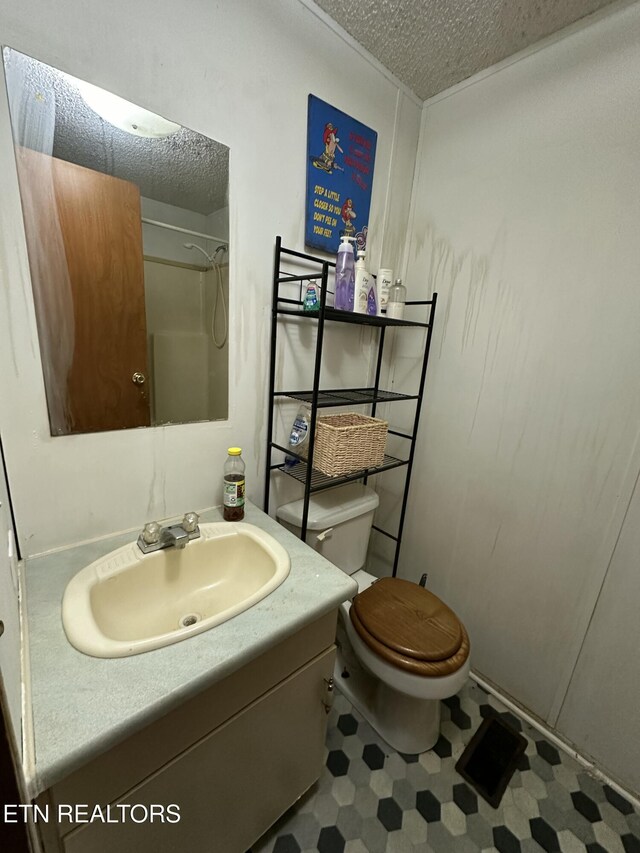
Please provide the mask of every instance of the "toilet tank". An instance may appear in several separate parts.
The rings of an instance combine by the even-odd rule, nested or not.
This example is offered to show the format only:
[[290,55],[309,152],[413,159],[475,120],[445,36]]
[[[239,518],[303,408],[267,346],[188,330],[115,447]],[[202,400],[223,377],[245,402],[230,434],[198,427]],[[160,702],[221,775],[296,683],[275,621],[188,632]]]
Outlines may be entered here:
[[[345,485],[310,495],[306,542],[320,554],[347,573],[352,574],[362,568],[365,564],[371,528],[375,511],[379,502],[378,495],[369,487],[359,483]],[[276,513],[279,521],[299,538],[301,533],[304,504],[303,499],[280,506]]]

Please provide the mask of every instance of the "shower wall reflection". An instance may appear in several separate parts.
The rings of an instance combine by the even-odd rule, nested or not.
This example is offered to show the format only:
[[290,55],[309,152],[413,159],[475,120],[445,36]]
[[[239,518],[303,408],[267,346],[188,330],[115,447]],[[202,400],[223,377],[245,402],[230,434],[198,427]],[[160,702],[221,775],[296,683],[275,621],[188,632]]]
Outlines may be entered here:
[[[226,230],[227,226],[219,214],[209,217],[148,199],[142,199],[145,294],[147,328],[149,391],[152,422],[157,425],[181,422],[225,419],[228,411],[228,244],[208,239],[204,235]],[[152,223],[170,223],[182,230],[176,231]]]
[[[153,422],[157,425],[181,421],[216,420],[226,418],[228,409],[227,376],[228,346],[222,300],[228,305],[228,263],[220,263],[217,270],[206,266],[190,265],[145,255],[144,267],[151,411]],[[213,340],[212,327],[217,334],[218,346]]]

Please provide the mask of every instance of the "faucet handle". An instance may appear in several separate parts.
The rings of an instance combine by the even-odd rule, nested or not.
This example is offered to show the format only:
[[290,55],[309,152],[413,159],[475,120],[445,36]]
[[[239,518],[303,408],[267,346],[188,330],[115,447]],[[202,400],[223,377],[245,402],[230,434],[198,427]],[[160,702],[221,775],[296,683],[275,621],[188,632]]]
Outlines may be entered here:
[[195,512],[189,512],[184,515],[183,519],[182,524],[183,529],[188,533],[194,533],[198,527],[199,515]]
[[159,541],[162,527],[158,522],[154,521],[146,524],[145,525],[142,532],[141,537],[145,544],[150,545],[156,544]]

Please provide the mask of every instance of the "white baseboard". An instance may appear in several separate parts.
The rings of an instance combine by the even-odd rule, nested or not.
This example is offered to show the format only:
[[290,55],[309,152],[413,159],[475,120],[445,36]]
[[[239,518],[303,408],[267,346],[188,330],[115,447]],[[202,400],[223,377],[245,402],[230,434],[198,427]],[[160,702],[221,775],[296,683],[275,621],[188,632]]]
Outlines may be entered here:
[[588,773],[609,786],[632,804],[636,810],[640,811],[640,799],[637,793],[630,791],[618,782],[610,777],[594,763],[592,759],[577,751],[574,746],[562,738],[560,734],[533,715],[509,697],[505,695],[494,685],[472,670],[469,676],[483,689],[494,696],[518,717],[541,733],[548,740],[583,766]]

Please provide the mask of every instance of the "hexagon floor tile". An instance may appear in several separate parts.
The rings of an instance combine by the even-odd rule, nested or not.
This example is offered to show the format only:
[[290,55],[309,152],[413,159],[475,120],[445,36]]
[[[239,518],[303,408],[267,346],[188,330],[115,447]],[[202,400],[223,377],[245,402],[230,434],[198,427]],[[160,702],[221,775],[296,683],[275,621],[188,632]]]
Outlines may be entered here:
[[[640,853],[640,815],[627,799],[589,774],[576,762],[470,680],[460,693],[442,704],[442,734],[434,750],[419,757],[394,752],[338,691],[329,717],[325,755],[326,764],[320,780],[254,845],[249,853],[451,853],[531,853],[535,851]],[[471,789],[455,770],[456,759],[486,716],[495,712],[527,737],[527,747],[498,808],[494,810]]]

